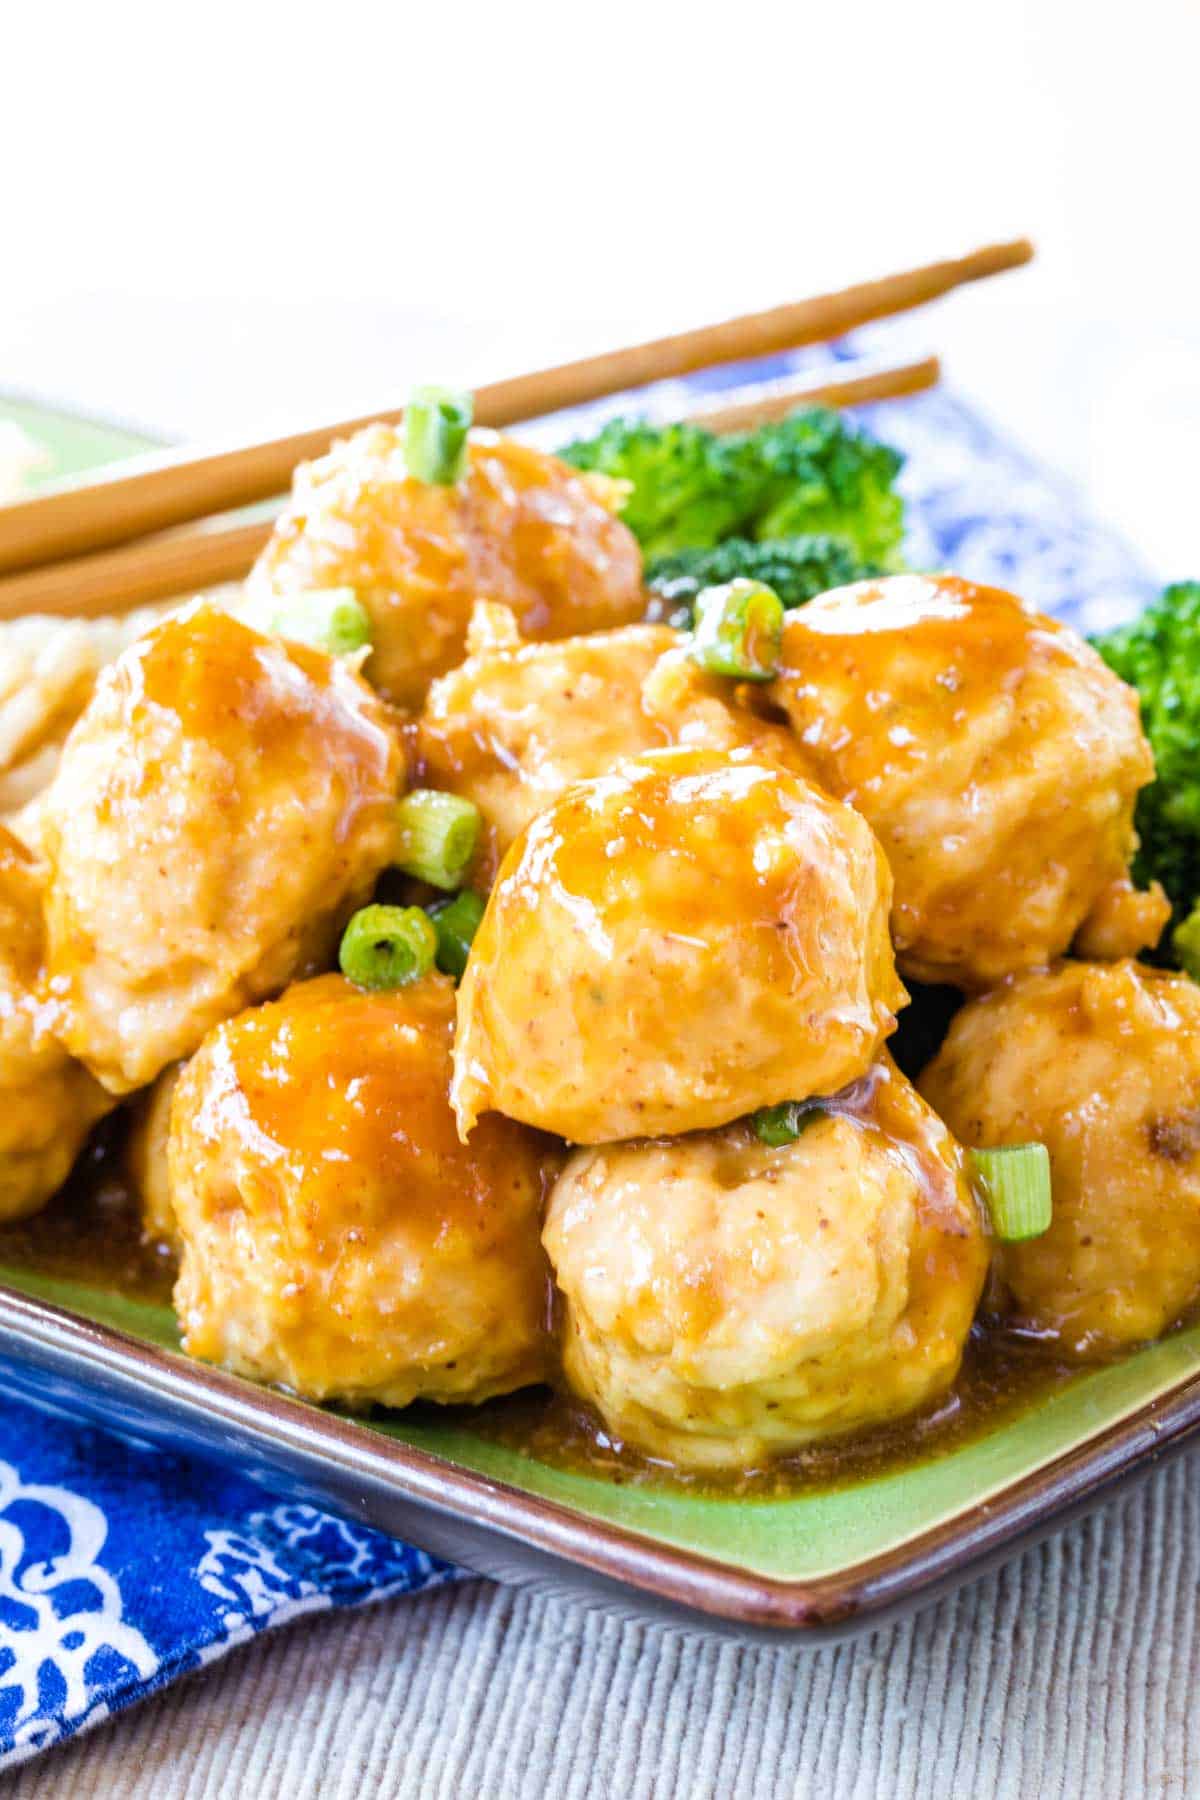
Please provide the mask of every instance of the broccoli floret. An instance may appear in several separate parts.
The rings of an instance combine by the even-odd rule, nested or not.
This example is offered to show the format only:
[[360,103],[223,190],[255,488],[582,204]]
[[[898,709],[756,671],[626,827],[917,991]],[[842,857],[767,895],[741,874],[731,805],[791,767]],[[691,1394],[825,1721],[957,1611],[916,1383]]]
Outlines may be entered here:
[[569,444],[560,454],[574,466],[630,481],[633,491],[622,514],[650,559],[689,549],[711,548],[730,537],[773,539],[823,533],[847,539],[863,561],[882,568],[896,567],[903,530],[903,505],[893,486],[903,459],[830,409],[809,408],[753,431],[721,436],[687,423],[656,427],[637,420],[613,420],[594,438]]
[[1200,581],[1170,585],[1135,622],[1094,639],[1097,648],[1112,669],[1139,692],[1143,725],[1155,756],[1157,777],[1139,796],[1135,820],[1141,843],[1133,871],[1138,882],[1159,879],[1181,918],[1200,896]]
[[1200,903],[1198,903],[1171,935],[1170,946],[1173,956],[1180,966],[1193,980],[1200,981]]
[[707,586],[720,586],[742,577],[770,585],[788,610],[802,605],[816,595],[880,572],[878,568],[860,561],[847,540],[827,535],[804,535],[781,540],[760,541],[735,536],[712,548],[690,549],[653,559],[647,566],[647,584],[662,602],[660,610],[676,625],[687,626],[696,594]]
[[683,422],[658,428],[642,421],[618,419],[609,422],[595,438],[572,443],[560,452],[563,459],[582,470],[597,471],[632,483],[632,491],[622,510],[622,517],[649,556],[665,555],[685,546],[711,546],[738,529],[746,510],[748,490],[754,479],[744,467],[739,444]]
[[904,460],[897,451],[848,426],[840,416],[827,408],[796,413],[756,434],[769,479],[767,501],[755,520],[754,535],[765,539],[790,537],[802,533],[833,533],[848,538],[861,559],[882,569],[896,566],[903,530],[903,502],[893,487]]

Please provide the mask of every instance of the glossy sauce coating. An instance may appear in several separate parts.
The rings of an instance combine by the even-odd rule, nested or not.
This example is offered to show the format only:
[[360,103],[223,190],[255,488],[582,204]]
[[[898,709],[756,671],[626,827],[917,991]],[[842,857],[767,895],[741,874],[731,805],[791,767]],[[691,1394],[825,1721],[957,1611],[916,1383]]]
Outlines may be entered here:
[[1153,760],[1139,723],[1137,698],[1075,633],[1024,606],[1015,596],[950,577],[902,576],[840,589],[787,616],[781,674],[769,691],[788,715],[816,780],[863,813],[882,841],[896,882],[893,927],[900,970],[916,979],[978,988],[1062,954],[1098,903],[1106,908],[1105,948],[1126,955],[1157,939],[1167,916],[1161,893],[1112,907],[1114,888],[1128,893],[1127,866],[1134,847],[1133,809],[1137,791],[1153,777]]
[[183,1251],[176,1303],[189,1353],[315,1398],[403,1406],[415,1398],[475,1401],[543,1378],[548,1366],[545,1262],[538,1239],[544,1176],[554,1154],[542,1140],[506,1120],[486,1120],[467,1148],[460,1144],[448,1102],[455,991],[445,976],[433,975],[410,987],[371,995],[332,975],[297,985],[280,1001],[245,1013],[215,1030],[181,1076],[172,1111],[169,1156],[172,1197]]
[[906,995],[895,974],[887,928],[890,882],[880,848],[858,815],[750,752],[723,753],[677,748],[629,760],[609,777],[575,787],[535,819],[505,857],[460,986],[453,1100],[463,1134],[490,1108],[582,1144],[724,1124],[762,1105],[834,1091],[870,1066]]
[[1190,979],[1127,961],[1110,964],[1071,963],[1015,981],[958,1012],[941,1051],[921,1077],[920,1089],[965,1144],[985,1146],[1037,1141],[1050,1151],[1054,1214],[1048,1233],[1022,1244],[1001,1247],[997,1268],[1014,1322],[1054,1344],[1059,1353],[1083,1359],[1161,1335],[1200,1295],[1200,990]]
[[454,487],[419,482],[406,474],[402,431],[375,424],[298,471],[291,499],[250,579],[250,593],[284,595],[299,588],[352,586],[371,616],[373,649],[366,671],[373,684],[397,705],[419,708],[430,681],[461,661],[470,612],[477,599],[511,606],[526,637],[558,638],[631,622],[643,614],[640,551],[631,533],[596,497],[596,487],[554,457],[486,430],[472,432],[465,474]]
[[945,1392],[955,1379],[989,1257],[980,1212],[965,1178],[963,1152],[888,1059],[821,1110],[793,1144],[769,1149],[744,1122],[715,1132],[577,1150],[552,1191],[544,1238],[565,1303],[563,1366],[573,1391],[596,1406],[612,1439],[684,1467],[751,1468],[816,1439],[903,1416]]
[[43,987],[44,944],[41,881],[29,852],[0,825],[0,1221],[20,1217],[39,1209],[64,1181],[93,1124],[111,1107],[112,1101],[61,1045],[59,1008]]
[[262,636],[215,609],[199,607],[169,619],[125,652],[104,674],[68,742],[45,806],[43,840],[51,870],[47,894],[48,975],[63,1005],[65,1041],[112,1092],[122,1094],[150,1082],[167,1064],[191,1052],[211,1026],[330,956],[343,920],[366,896],[392,853],[394,804],[407,776],[397,725],[386,707],[349,667],[319,653]]

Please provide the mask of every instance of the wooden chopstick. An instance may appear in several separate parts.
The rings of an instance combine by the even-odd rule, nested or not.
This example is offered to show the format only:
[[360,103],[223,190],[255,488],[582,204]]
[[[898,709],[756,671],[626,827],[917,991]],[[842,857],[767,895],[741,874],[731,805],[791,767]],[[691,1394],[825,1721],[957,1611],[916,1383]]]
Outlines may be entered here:
[[901,397],[934,387],[940,379],[940,362],[935,356],[914,362],[895,365],[879,363],[864,368],[861,363],[846,364],[843,377],[830,379],[825,372],[821,378],[770,382],[739,388],[719,405],[688,413],[689,421],[721,434],[744,430],[784,417],[805,402],[841,407]]
[[275,520],[268,518],[232,526],[216,523],[155,534],[118,548],[44,565],[0,579],[0,622],[31,614],[88,617],[123,613],[150,602],[196,592],[244,577],[271,533]]
[[[118,544],[188,520],[250,504],[285,491],[297,462],[323,454],[332,442],[377,419],[399,421],[404,408],[398,407],[259,442],[209,450],[160,453],[113,466],[111,473],[57,485],[0,508],[0,573]],[[477,388],[474,414],[481,425],[505,426],[652,381],[837,337],[858,325],[924,304],[957,287],[1024,264],[1034,255],[1029,240],[1019,239],[828,294]]]
[[[243,578],[273,530],[273,517],[224,527],[217,522],[157,534],[120,547],[32,569],[0,579],[0,621],[35,613],[88,617],[123,613],[144,604]],[[817,402],[841,406],[902,396],[933,386],[939,378],[939,362],[933,357],[906,364],[848,364],[833,380],[825,371],[783,381],[742,387],[725,396],[719,406],[688,413],[688,418],[715,431],[737,431],[784,415],[798,405]]]

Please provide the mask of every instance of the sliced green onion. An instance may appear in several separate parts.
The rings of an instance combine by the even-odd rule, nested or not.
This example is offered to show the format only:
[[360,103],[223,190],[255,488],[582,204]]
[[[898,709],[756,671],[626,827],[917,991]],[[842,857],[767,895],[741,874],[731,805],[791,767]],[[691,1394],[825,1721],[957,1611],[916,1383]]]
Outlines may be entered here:
[[481,896],[472,889],[464,889],[450,900],[438,903],[428,909],[437,934],[436,963],[441,971],[461,981],[472,942],[484,914],[485,904]]
[[783,1147],[797,1140],[821,1115],[824,1109],[815,1100],[787,1102],[758,1109],[751,1117],[751,1124],[760,1141],[769,1147]]
[[1052,1193],[1049,1155],[1045,1145],[1036,1142],[1018,1145],[972,1150],[968,1153],[972,1172],[986,1199],[995,1235],[1002,1242],[1015,1243],[1041,1236],[1052,1222]]
[[765,681],[773,678],[778,670],[784,611],[778,595],[766,584],[741,577],[725,585],[703,589],[695,599],[695,623],[689,652],[693,660],[708,673],[749,681]]
[[405,410],[405,458],[409,475],[427,484],[451,486],[458,481],[465,465],[468,434],[473,418],[473,397],[470,393],[436,386],[423,386],[414,390]]
[[355,913],[346,926],[339,949],[339,965],[346,978],[363,989],[378,990],[397,988],[420,978],[434,966],[438,940],[434,924],[421,908],[371,904]]
[[415,789],[400,800],[397,810],[397,865],[407,874],[449,892],[459,887],[475,853],[482,823],[477,807],[465,798],[436,790]]
[[352,587],[324,589],[305,589],[287,597],[272,617],[270,629],[275,634],[338,656],[353,654],[371,643],[371,619]]

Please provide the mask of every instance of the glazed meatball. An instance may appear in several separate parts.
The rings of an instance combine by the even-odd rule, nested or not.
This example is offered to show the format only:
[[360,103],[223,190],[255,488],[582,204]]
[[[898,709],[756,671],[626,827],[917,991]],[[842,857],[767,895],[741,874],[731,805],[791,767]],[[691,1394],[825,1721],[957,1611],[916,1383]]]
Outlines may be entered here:
[[955,1377],[986,1272],[987,1242],[957,1144],[886,1059],[856,1086],[815,1112],[794,1143],[770,1149],[743,1123],[714,1132],[575,1151],[552,1192],[543,1238],[563,1297],[563,1368],[574,1391],[594,1404],[611,1435],[649,1454],[683,1465],[748,1469],[805,1443],[904,1415],[944,1394]]
[[462,1133],[490,1108],[582,1144],[721,1125],[759,1106],[838,1089],[871,1064],[905,996],[894,969],[887,927],[891,880],[878,845],[859,815],[751,753],[669,749],[629,761],[606,777],[577,785],[533,820],[503,861],[460,986],[453,1096]]
[[1161,891],[1133,897],[1126,870],[1135,842],[1133,812],[1137,791],[1154,777],[1152,754],[1140,728],[1137,697],[1074,632],[1028,609],[1012,595],[949,577],[904,576],[837,589],[787,617],[780,677],[769,691],[788,714],[816,781],[863,813],[883,843],[896,882],[893,927],[899,965],[906,977],[978,990],[1013,972],[1044,965],[1067,948],[1095,907],[1105,915],[1100,939],[1110,952],[1128,954],[1157,939],[1168,913]]
[[64,1003],[66,1044],[114,1094],[150,1083],[166,1065],[192,1052],[210,1027],[329,957],[345,917],[366,898],[394,849],[394,802],[406,776],[402,749],[388,710],[360,678],[336,659],[262,636],[222,613],[201,607],[169,619],[125,652],[104,675],[69,740],[46,803],[42,841],[52,868],[47,895],[48,971]]
[[622,757],[670,743],[670,732],[642,707],[641,684],[660,656],[675,645],[678,635],[668,627],[642,624],[551,643],[523,642],[511,611],[487,604],[473,614],[467,661],[433,683],[418,729],[417,757],[423,783],[467,796],[480,808],[490,840],[483,866],[492,870],[527,823],[574,782],[606,773]]
[[113,1102],[63,1047],[57,1036],[58,1007],[42,986],[43,941],[42,896],[35,865],[24,847],[0,826],[0,1221],[21,1217],[38,1210],[65,1179],[93,1124],[110,1108]]
[[292,498],[249,580],[251,596],[284,595],[299,588],[352,587],[371,616],[373,649],[367,676],[394,703],[419,707],[431,680],[461,661],[471,607],[478,598],[511,606],[526,637],[557,638],[630,622],[644,613],[640,551],[631,533],[597,498],[595,485],[553,457],[485,430],[472,432],[465,473],[454,487],[424,483],[407,475],[402,433],[382,424],[369,427],[297,472]]
[[418,730],[418,758],[424,782],[471,798],[482,811],[490,841],[480,870],[492,876],[502,855],[531,819],[575,782],[607,774],[620,759],[676,743],[722,748],[750,745],[791,767],[800,764],[787,728],[758,718],[733,683],[704,675],[688,657],[677,633],[663,625],[639,624],[552,643],[522,641],[509,609],[481,604],[473,614],[466,662],[432,684]]
[[403,1406],[415,1399],[474,1402],[544,1378],[548,1276],[538,1237],[547,1149],[535,1136],[505,1120],[487,1120],[467,1149],[459,1143],[448,1101],[455,990],[447,978],[433,974],[415,986],[384,993],[363,993],[336,976],[320,977],[217,1028],[181,1075],[172,1112],[168,1155],[172,1195],[183,1251],[175,1303],[189,1353],[314,1399]]
[[1072,963],[1021,979],[958,1012],[942,1049],[920,1079],[922,1092],[962,1141],[976,1147],[1039,1141],[1049,1149],[1054,1219],[1044,1236],[1000,1249],[998,1270],[1014,1318],[1073,1357],[1086,1358],[1160,1335],[1200,1294],[1200,990],[1187,978],[1124,961],[1110,964]]
[[125,1177],[140,1209],[144,1238],[177,1249],[178,1241],[168,1171],[168,1140],[172,1102],[183,1064],[170,1065],[135,1102],[124,1152]]

